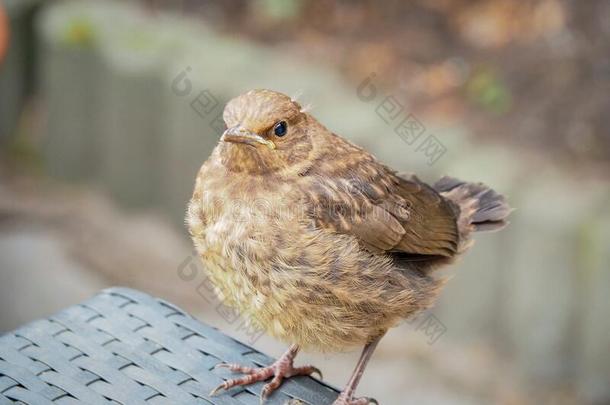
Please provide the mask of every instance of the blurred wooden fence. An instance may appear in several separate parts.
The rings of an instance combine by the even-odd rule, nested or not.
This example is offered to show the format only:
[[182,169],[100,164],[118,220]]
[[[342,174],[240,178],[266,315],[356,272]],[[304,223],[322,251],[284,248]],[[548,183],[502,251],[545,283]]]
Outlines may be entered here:
[[11,32],[8,38],[8,53],[4,56],[4,60],[0,57],[0,115],[0,146],[7,141],[8,136],[16,130],[18,118],[23,107],[27,96],[32,91],[34,76],[32,60],[35,58],[32,26],[34,16],[39,0],[4,0],[0,2],[8,18]]
[[151,18],[123,4],[100,2],[96,3],[61,3],[46,9],[37,24],[41,56],[40,66],[41,90],[49,114],[42,149],[49,174],[71,181],[94,182],[106,188],[127,208],[156,207],[181,224],[196,172],[216,143],[223,125],[218,120],[225,102],[246,89],[266,87],[292,94],[303,91],[302,104],[313,103],[313,112],[326,126],[374,152],[381,160],[398,169],[418,172],[430,180],[446,172],[465,179],[485,181],[510,197],[511,204],[517,208],[507,232],[479,237],[476,248],[459,265],[435,313],[447,327],[449,337],[455,341],[487,343],[509,357],[524,375],[542,382],[575,384],[591,400],[610,397],[610,206],[610,184],[576,176],[534,156],[470,142],[460,131],[424,128],[441,140],[447,152],[431,166],[428,157],[393,132],[393,128],[377,115],[376,109],[387,95],[379,92],[369,101],[353,86],[345,84],[331,68],[316,66],[287,53],[217,36],[194,22],[163,15]]

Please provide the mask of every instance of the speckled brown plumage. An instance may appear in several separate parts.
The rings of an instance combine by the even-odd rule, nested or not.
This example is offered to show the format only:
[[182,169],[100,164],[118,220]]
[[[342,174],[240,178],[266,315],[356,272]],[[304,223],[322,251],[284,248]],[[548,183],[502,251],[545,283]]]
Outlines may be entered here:
[[[413,176],[401,175],[380,163],[369,153],[329,131],[286,95],[267,90],[253,90],[234,99],[225,107],[224,120],[229,128],[197,176],[194,193],[188,208],[187,222],[195,245],[220,297],[274,337],[302,348],[326,351],[340,351],[371,343],[400,321],[430,306],[444,283],[431,270],[454,260],[470,246],[470,234],[479,227],[500,228],[509,211],[504,199],[484,186],[465,183],[449,178],[442,179],[435,187],[428,186]],[[281,137],[274,134],[274,126],[282,120],[286,123],[287,133]]]

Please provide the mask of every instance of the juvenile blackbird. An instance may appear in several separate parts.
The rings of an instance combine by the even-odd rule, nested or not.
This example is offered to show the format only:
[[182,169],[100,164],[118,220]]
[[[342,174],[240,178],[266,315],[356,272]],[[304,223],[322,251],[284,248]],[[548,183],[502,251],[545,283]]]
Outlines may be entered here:
[[380,163],[369,153],[328,130],[287,95],[268,90],[252,90],[230,101],[226,106],[223,117],[227,127],[214,151],[199,171],[187,214],[187,223],[195,245],[220,298],[269,334],[292,345],[287,352],[269,367],[251,368],[233,364],[219,365],[246,375],[225,382],[212,392],[273,378],[262,390],[261,402],[288,377],[320,372],[313,366],[294,367],[293,360],[299,350],[341,351],[360,346],[365,348],[351,378],[334,404],[349,405],[368,404],[370,398],[354,398],[355,389],[378,342],[389,328],[431,306],[444,281],[432,271],[452,262],[471,246],[473,231],[501,229],[510,210],[503,197],[484,185],[465,182],[446,176],[430,187],[413,175],[402,175]]

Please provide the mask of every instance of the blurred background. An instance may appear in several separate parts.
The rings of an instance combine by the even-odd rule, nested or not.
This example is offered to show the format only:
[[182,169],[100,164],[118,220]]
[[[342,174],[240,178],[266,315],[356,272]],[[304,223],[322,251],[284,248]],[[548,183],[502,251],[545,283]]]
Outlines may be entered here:
[[[610,404],[610,2],[601,0],[485,0],[337,1],[320,0],[194,1],[82,1],[0,0],[0,333],[78,302],[111,285],[130,286],[174,302],[200,318],[276,357],[286,348],[268,337],[253,336],[219,311],[215,299],[203,286],[206,277],[193,256],[183,219],[196,171],[212,150],[223,128],[219,116],[227,100],[251,88],[271,88],[299,98],[323,124],[373,152],[382,162],[432,181],[444,174],[487,183],[508,197],[515,210],[510,227],[501,233],[479,235],[472,253],[447,272],[452,276],[438,305],[430,313],[438,326],[433,334],[418,319],[393,329],[381,343],[358,391],[385,404]],[[359,353],[331,355],[305,354],[298,360],[315,362],[330,383],[340,387],[347,381]]]

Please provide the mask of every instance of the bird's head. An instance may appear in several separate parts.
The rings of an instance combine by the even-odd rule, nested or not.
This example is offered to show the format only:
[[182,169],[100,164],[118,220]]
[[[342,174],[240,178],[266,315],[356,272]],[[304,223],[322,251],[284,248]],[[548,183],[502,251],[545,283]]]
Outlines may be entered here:
[[311,128],[314,120],[304,112],[299,104],[286,95],[270,90],[252,90],[233,99],[226,105],[223,116],[227,128],[220,139],[219,152],[221,161],[229,170],[254,174],[263,174],[277,172],[297,171],[309,158],[313,148]]

